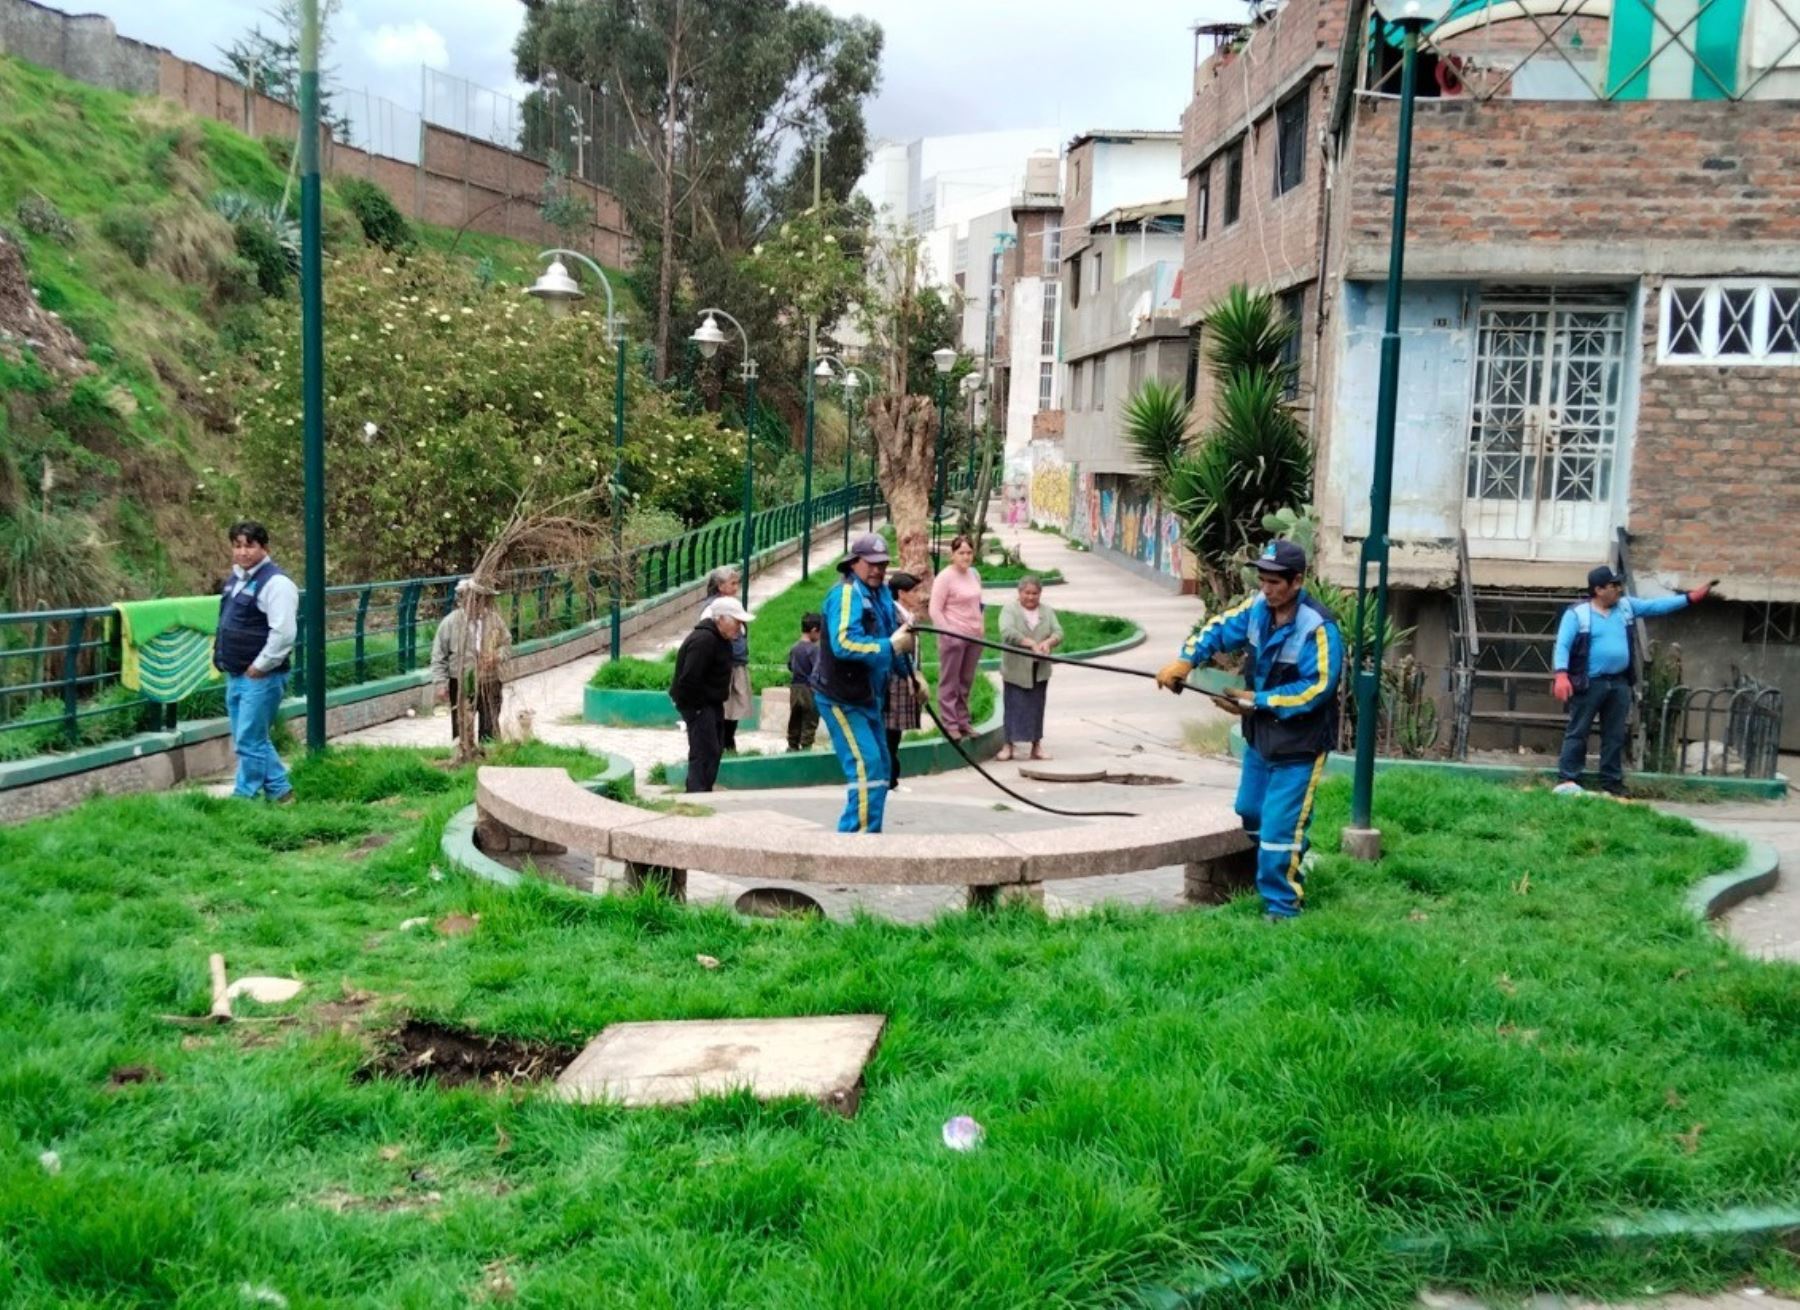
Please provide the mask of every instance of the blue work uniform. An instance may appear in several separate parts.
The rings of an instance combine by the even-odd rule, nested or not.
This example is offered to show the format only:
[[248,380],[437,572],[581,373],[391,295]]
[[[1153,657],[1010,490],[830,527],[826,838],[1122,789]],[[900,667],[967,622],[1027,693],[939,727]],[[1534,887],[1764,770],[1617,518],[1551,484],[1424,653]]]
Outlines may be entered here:
[[1251,596],[1195,629],[1183,647],[1180,658],[1199,668],[1217,654],[1246,651],[1245,680],[1256,697],[1243,722],[1246,749],[1235,806],[1247,832],[1257,841],[1257,887],[1267,913],[1284,918],[1299,914],[1304,898],[1304,862],[1316,790],[1337,731],[1339,683],[1343,664],[1343,643],[1337,622],[1326,609],[1302,590],[1297,598],[1293,617],[1278,628],[1263,596]]
[[1619,794],[1624,790],[1623,756],[1632,703],[1633,653],[1638,644],[1637,621],[1686,608],[1690,602],[1684,593],[1661,598],[1621,597],[1609,612],[1601,613],[1588,600],[1569,607],[1560,619],[1552,662],[1553,672],[1568,674],[1573,692],[1558,768],[1560,781],[1577,782],[1585,765],[1588,737],[1595,718],[1601,725],[1600,773],[1603,790]]
[[886,686],[896,658],[889,641],[901,622],[887,587],[873,588],[850,573],[829,591],[822,607],[824,628],[812,679],[818,710],[847,779],[847,802],[837,828],[841,832],[881,832],[890,776],[883,714]]

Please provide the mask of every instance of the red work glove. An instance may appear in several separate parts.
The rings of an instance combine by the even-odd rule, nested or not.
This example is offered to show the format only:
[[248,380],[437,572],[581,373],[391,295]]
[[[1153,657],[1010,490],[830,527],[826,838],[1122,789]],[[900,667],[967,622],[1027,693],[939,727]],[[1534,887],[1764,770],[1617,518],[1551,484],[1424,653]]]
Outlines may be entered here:
[[1709,596],[1712,584],[1708,582],[1687,592],[1687,598],[1690,604],[1698,604]]
[[1560,671],[1555,674],[1553,685],[1553,691],[1556,698],[1559,702],[1566,703],[1572,698],[1573,690],[1569,675],[1564,671]]

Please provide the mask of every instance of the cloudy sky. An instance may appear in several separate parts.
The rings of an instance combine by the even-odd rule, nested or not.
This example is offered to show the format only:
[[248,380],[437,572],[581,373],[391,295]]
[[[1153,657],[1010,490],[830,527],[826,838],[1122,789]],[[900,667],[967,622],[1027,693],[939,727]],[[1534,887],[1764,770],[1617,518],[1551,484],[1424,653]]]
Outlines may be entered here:
[[[1200,18],[1235,17],[1245,11],[1239,0],[1192,0],[1184,6],[1160,0],[823,0],[835,12],[864,14],[883,25],[887,40],[883,85],[870,111],[870,127],[876,136],[903,139],[926,134],[1049,126],[1066,138],[1089,128],[1175,128],[1193,68],[1190,24]],[[419,105],[419,64],[447,69],[487,87],[519,94],[509,52],[525,11],[519,0],[345,0],[336,25],[333,59],[341,86],[358,94],[365,89],[415,111]],[[186,58],[217,65],[217,50],[251,27],[261,6],[248,0],[48,0],[70,11],[104,13],[115,19],[122,34],[170,48]]]

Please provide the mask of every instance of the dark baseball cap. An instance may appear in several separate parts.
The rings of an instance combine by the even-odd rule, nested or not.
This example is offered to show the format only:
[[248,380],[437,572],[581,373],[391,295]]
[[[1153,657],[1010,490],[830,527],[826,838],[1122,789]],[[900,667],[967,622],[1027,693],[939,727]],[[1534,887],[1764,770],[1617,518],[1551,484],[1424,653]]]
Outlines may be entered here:
[[1254,563],[1258,571],[1299,576],[1306,572],[1308,561],[1304,549],[1297,543],[1286,540],[1273,540],[1266,544]]
[[890,558],[884,538],[877,533],[863,533],[852,541],[848,556],[837,565],[839,572],[848,572],[854,562],[859,559],[875,564],[888,564]]
[[1606,565],[1601,565],[1591,570],[1586,578],[1590,592],[1602,586],[1613,585],[1624,585],[1625,579],[1612,568]]

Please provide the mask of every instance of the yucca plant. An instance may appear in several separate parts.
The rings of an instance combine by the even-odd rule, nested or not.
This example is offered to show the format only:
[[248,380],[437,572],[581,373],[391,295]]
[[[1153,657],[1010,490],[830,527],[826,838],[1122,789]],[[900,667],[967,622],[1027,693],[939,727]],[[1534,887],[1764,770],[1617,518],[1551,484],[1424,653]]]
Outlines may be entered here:
[[1269,534],[1262,527],[1264,517],[1308,498],[1312,469],[1311,451],[1304,430],[1287,408],[1280,374],[1244,368],[1223,379],[1216,406],[1215,423],[1195,450],[1178,460],[1169,477],[1168,499],[1182,521],[1185,543],[1200,561],[1209,590],[1217,596],[1231,595],[1238,563]]
[[1264,292],[1251,292],[1241,283],[1230,288],[1221,300],[1208,311],[1205,318],[1205,352],[1208,363],[1223,382],[1239,372],[1255,372],[1276,377],[1284,387],[1292,381],[1293,367],[1286,359],[1286,352],[1299,327],[1282,310],[1274,297]]
[[1145,471],[1141,476],[1142,483],[1155,495],[1167,500],[1172,476],[1187,450],[1190,406],[1183,396],[1181,388],[1153,379],[1144,382],[1127,403],[1123,415],[1123,436]]

